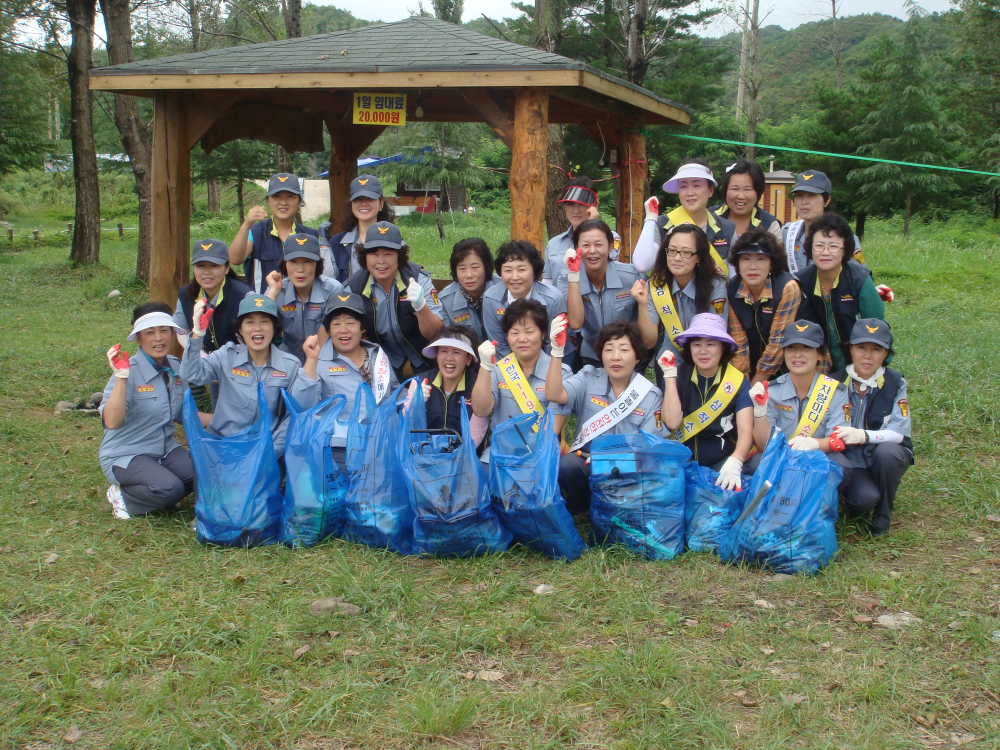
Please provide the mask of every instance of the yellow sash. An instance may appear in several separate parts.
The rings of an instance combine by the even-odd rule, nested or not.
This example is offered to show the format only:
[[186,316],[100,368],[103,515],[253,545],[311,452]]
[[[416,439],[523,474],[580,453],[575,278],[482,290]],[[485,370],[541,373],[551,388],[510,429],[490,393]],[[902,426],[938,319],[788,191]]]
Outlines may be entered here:
[[674,439],[681,442],[686,442],[696,435],[703,429],[715,421],[724,410],[729,406],[745,379],[743,373],[730,363],[726,367],[722,381],[716,391],[716,397],[700,409],[684,417],[680,428],[674,431]]
[[[515,356],[512,352],[497,363],[501,376],[504,380],[522,413],[536,413],[540,414],[544,412],[544,407],[538,400]],[[531,429],[538,431],[537,420]]]
[[668,288],[652,287],[653,302],[667,335],[678,350],[675,339],[684,329],[675,304]]
[[[668,225],[677,226],[684,224],[693,224],[695,223],[683,206],[680,206],[667,214]],[[724,261],[710,242],[710,255],[713,261],[719,269],[724,278],[728,277],[728,264]],[[709,214],[709,222],[711,223],[711,217]],[[718,227],[712,227],[714,230]]]
[[820,374],[810,394],[802,417],[796,427],[795,435],[811,437],[827,412],[838,382],[830,377]]

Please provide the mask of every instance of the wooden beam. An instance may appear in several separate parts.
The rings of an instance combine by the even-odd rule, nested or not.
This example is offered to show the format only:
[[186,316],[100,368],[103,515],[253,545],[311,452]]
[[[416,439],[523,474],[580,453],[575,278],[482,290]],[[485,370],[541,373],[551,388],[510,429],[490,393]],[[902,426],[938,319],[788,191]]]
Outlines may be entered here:
[[159,92],[154,99],[152,154],[152,181],[153,193],[149,292],[151,300],[174,305],[181,285],[187,281],[189,272],[191,188],[190,173],[190,156],[187,147],[186,121],[187,117],[187,95],[176,92]]
[[195,92],[191,97],[187,109],[188,113],[187,132],[188,141],[187,146],[189,150],[197,144],[211,126],[215,124],[240,97],[240,92],[224,91],[220,92]]
[[330,218],[331,224],[330,235],[344,230],[343,221],[344,209],[350,201],[350,184],[358,175],[357,160],[388,126],[354,125],[350,122],[344,122],[342,112],[326,113],[327,127],[331,137],[331,151],[329,164],[328,179],[330,194]]
[[608,97],[616,101],[624,103],[644,112],[664,118],[668,124],[677,124],[690,125],[690,114],[679,108],[659,101],[644,93],[622,83],[608,80],[594,73],[587,71],[580,71],[580,86]]
[[622,239],[619,260],[626,263],[631,261],[631,252],[638,240],[642,227],[644,213],[643,204],[645,199],[648,170],[645,135],[642,133],[644,124],[642,118],[628,118],[622,117],[619,124],[619,130],[621,137],[618,150],[619,188],[616,194],[618,198],[616,208],[617,230]]
[[495,96],[493,92],[485,89],[470,89],[462,91],[463,98],[472,106],[482,121],[486,123],[497,136],[509,149],[513,149],[514,116],[508,105],[499,97]]
[[546,88],[519,88],[516,93],[514,119],[512,157],[509,186],[511,211],[511,239],[530,241],[541,253],[545,246],[545,200],[547,180],[547,149],[549,94]]
[[254,139],[280,145],[289,153],[299,152],[312,153],[323,150],[322,117],[318,114],[267,104],[255,103],[241,103],[233,106],[208,128],[201,140],[205,152],[209,153],[219,146],[237,139]]

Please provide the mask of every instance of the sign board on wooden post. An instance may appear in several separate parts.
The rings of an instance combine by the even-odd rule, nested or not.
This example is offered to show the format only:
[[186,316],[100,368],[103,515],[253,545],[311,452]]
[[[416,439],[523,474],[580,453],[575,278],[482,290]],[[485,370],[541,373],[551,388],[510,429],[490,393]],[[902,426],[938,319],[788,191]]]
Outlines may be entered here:
[[406,94],[363,92],[354,92],[353,99],[353,124],[370,125],[397,125],[401,126],[406,124]]

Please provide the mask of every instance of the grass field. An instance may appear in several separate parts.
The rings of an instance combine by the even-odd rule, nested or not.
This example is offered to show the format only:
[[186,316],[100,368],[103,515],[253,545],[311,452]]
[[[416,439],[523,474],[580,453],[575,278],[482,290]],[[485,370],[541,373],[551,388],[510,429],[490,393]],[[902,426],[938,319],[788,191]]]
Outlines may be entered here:
[[[873,223],[865,242],[866,259],[898,294],[887,314],[898,336],[896,365],[908,376],[918,464],[904,478],[891,535],[875,542],[842,521],[840,558],[818,577],[776,581],[757,571],[726,567],[708,555],[686,555],[670,563],[647,562],[617,549],[595,549],[570,566],[520,550],[468,562],[403,558],[337,541],[299,552],[277,547],[239,551],[200,547],[190,529],[194,511],[125,523],[112,521],[96,456],[102,429],[94,417],[52,414],[56,401],[83,399],[107,382],[106,348],[126,336],[131,308],[145,291],[130,279],[135,246],[106,241],[98,269],[70,269],[66,241],[8,247],[0,236],[0,588],[0,748],[279,748],[305,750],[356,748],[829,748],[1000,747],[1000,492],[997,435],[1000,418],[1000,281],[997,231],[918,225],[913,239],[903,242],[896,224]],[[446,271],[447,250],[426,218],[422,227],[407,220],[404,234],[435,276]],[[466,234],[482,234],[495,246],[505,233],[499,218],[486,214],[446,221],[449,243]],[[307,613],[310,601],[336,595],[361,608],[356,615],[316,618]],[[899,631],[872,628],[865,619],[904,611],[922,620]],[[541,582],[554,587],[548,596],[532,593]]]

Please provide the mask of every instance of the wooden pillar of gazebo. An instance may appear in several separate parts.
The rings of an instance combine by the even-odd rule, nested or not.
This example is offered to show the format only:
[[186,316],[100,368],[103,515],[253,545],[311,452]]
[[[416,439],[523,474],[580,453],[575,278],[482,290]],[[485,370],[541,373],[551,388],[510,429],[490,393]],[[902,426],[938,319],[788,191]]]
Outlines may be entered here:
[[619,135],[618,152],[619,184],[616,212],[617,231],[621,238],[621,250],[619,258],[622,262],[630,262],[632,251],[638,240],[643,224],[646,183],[649,171],[647,161],[645,136],[642,131],[644,122],[642,117],[620,117],[618,131]]
[[344,230],[343,222],[344,208],[350,201],[350,184],[358,175],[357,160],[387,127],[385,126],[353,125],[349,122],[342,122],[343,116],[338,113],[325,119],[331,138],[331,149],[328,176],[330,196],[330,218],[331,224],[330,235]]
[[187,281],[189,270],[191,189],[189,148],[187,138],[187,96],[171,90],[155,93],[154,102],[152,153],[152,214],[149,292],[151,300],[175,305],[179,287]]
[[545,246],[545,198],[547,182],[547,165],[546,160],[548,129],[549,91],[543,88],[519,88],[516,92],[514,113],[512,159],[509,184],[511,217],[511,238],[515,240],[528,240],[541,252]]

